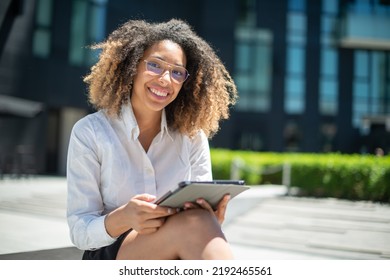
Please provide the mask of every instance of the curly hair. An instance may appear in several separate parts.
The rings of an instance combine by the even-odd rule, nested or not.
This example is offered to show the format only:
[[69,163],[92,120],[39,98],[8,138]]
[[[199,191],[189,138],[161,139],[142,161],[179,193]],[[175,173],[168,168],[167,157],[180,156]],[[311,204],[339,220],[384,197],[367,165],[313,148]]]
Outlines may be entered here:
[[89,94],[89,102],[97,109],[104,109],[111,115],[120,116],[121,106],[129,100],[137,67],[147,49],[159,41],[168,40],[178,44],[183,49],[187,59],[186,67],[190,75],[183,85],[176,99],[165,108],[168,124],[171,129],[175,129],[192,138],[200,129],[210,138],[219,130],[220,120],[229,118],[229,110],[231,105],[235,104],[237,97],[237,91],[235,83],[223,64],[210,45],[197,35],[185,21],[173,19],[167,22],[159,23],[150,23],[140,20],[130,20],[111,33],[105,41],[91,47],[102,50],[97,63],[92,67],[90,72],[83,80],[88,84]]

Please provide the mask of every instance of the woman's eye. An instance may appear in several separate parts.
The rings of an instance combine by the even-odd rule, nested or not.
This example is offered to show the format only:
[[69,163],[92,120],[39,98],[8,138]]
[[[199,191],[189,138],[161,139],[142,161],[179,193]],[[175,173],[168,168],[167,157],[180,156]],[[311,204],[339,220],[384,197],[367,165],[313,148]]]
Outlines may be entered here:
[[157,63],[153,62],[149,62],[148,65],[151,67],[156,68],[160,68],[160,65]]
[[176,69],[172,70],[172,73],[177,76],[184,76],[184,72],[179,70],[174,70]]

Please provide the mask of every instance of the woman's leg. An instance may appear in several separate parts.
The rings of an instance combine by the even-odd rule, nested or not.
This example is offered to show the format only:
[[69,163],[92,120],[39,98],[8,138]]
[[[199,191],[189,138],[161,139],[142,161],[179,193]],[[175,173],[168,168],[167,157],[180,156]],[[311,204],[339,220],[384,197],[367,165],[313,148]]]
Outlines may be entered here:
[[156,232],[151,234],[139,235],[135,230],[129,233],[123,242],[118,252],[117,259],[232,259],[232,253],[229,245],[226,240],[218,222],[209,212],[203,209],[194,209],[181,212],[168,218],[163,226]]

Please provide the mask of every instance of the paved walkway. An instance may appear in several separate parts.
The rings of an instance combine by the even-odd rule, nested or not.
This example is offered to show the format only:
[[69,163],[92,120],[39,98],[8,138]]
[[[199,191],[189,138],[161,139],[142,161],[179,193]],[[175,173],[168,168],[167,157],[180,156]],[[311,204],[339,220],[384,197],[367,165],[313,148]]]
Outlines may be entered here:
[[[257,186],[233,199],[229,206],[223,229],[232,246],[236,259],[253,259],[284,260],[297,259],[301,260],[320,259],[363,259],[367,260],[390,259],[390,206],[364,202],[353,202],[331,199],[314,199],[290,197],[285,196],[286,188],[282,186]],[[66,203],[66,183],[64,177],[32,177],[21,179],[12,179],[6,178],[0,181],[0,259],[80,259],[82,252],[73,246],[69,238],[65,215]]]
[[[253,209],[238,217],[226,227],[225,232],[233,244],[251,248],[252,254],[244,257],[249,258],[255,258],[259,256],[256,252],[260,252],[261,256],[270,259],[359,259],[369,260],[390,259],[390,207],[366,202],[354,202],[331,199],[314,199],[290,197],[273,197],[259,202]],[[265,254],[264,248],[270,250],[270,255]]]

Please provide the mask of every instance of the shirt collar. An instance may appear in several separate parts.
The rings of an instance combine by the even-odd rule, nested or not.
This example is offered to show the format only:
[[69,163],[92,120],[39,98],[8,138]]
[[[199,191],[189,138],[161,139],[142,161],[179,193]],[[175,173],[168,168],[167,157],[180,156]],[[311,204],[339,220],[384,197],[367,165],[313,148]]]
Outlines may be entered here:
[[[140,131],[138,125],[137,121],[135,117],[131,103],[132,102],[128,102],[127,104],[122,105],[122,110],[121,112],[122,118],[126,127],[126,130],[130,131],[131,139],[136,140],[139,136]],[[158,140],[161,140],[165,133],[169,136],[169,137],[173,142],[173,139],[169,132],[169,130],[167,122],[165,109],[164,108],[162,112],[161,123],[161,128],[160,139]]]
[[166,117],[166,112],[164,108],[162,112],[161,123],[161,133],[160,140],[161,140],[165,132],[167,134],[169,138],[173,141],[173,139],[169,132],[169,130]]

